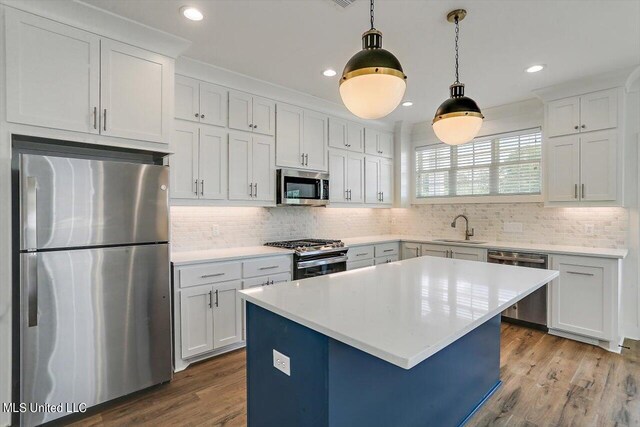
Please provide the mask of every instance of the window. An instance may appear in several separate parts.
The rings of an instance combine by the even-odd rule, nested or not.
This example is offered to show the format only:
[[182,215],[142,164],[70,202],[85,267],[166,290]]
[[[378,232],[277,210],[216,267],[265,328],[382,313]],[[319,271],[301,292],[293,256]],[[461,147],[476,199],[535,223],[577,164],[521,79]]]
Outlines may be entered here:
[[525,195],[541,195],[541,133],[539,128],[529,130],[477,139],[467,144],[452,146],[441,144],[425,146],[416,148],[416,198]]

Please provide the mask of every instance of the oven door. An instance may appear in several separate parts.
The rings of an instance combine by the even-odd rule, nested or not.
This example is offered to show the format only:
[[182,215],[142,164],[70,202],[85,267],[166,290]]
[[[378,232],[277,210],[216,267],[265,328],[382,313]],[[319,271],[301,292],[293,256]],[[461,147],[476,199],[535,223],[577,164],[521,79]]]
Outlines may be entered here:
[[278,170],[278,189],[277,193],[278,199],[278,205],[297,205],[320,206],[328,204],[328,174],[293,170]]
[[298,280],[323,275],[346,271],[346,267],[347,257],[346,253],[333,253],[325,256],[319,256],[308,259],[302,258],[297,260],[294,275],[294,280]]

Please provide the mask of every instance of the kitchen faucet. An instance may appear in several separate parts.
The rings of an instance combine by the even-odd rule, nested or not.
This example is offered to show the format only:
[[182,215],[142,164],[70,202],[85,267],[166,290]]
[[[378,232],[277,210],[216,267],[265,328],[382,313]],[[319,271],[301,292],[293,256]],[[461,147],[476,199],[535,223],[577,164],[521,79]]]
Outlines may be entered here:
[[458,218],[462,218],[464,219],[466,223],[465,236],[465,240],[470,240],[470,237],[474,236],[474,228],[472,228],[470,232],[469,229],[469,221],[466,215],[462,214],[460,214],[455,217],[451,224],[451,227],[454,228],[456,227],[456,222]]

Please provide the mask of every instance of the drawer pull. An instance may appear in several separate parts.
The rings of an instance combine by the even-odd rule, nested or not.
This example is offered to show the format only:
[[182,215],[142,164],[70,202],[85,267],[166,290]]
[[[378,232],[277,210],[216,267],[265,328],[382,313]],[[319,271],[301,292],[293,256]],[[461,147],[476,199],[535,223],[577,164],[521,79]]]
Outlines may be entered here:
[[217,273],[213,274],[206,274],[201,276],[201,278],[206,278],[222,276],[226,274],[227,273]]
[[277,264],[276,266],[270,266],[264,267],[260,267],[259,270],[266,270],[278,268]]
[[382,251],[386,253],[387,252],[392,252],[395,250],[393,249],[387,249]]
[[360,253],[356,254],[356,256],[364,256],[369,254],[367,253]]
[[568,271],[565,273],[570,274],[578,275],[589,276],[594,276],[594,274],[592,273],[588,273],[573,271]]

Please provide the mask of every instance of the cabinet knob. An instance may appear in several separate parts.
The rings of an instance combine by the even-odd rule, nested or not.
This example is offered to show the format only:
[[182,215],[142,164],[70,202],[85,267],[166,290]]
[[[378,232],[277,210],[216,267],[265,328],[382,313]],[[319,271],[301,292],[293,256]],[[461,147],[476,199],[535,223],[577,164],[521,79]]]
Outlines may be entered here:
[[582,124],[584,125],[581,125],[581,128],[584,128],[582,129],[586,128],[586,125]]
[[579,128],[579,126],[577,125],[573,127],[575,128],[573,129],[578,130]]
[[258,126],[257,125],[253,125],[253,128],[256,129],[257,129]]
[[205,115],[203,114],[202,113],[200,117],[202,118],[205,118]]
[[199,116],[199,114],[197,113],[195,113],[195,117],[198,118]]

